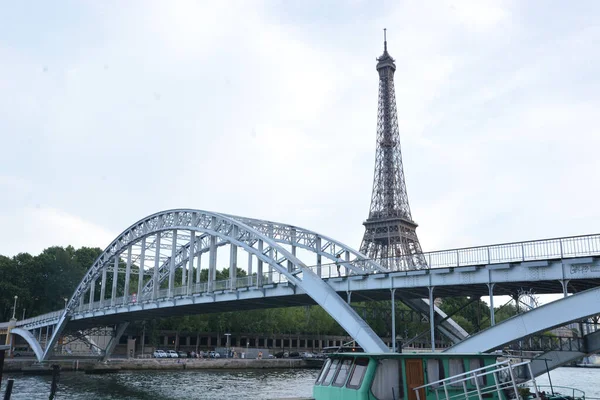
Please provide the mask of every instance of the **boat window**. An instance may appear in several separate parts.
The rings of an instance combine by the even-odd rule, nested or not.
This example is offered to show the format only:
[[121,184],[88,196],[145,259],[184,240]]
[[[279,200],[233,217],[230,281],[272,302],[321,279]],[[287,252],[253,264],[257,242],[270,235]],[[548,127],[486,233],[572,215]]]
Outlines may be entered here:
[[371,390],[376,399],[381,400],[392,400],[401,399],[403,396],[403,387],[401,365],[401,361],[396,359],[385,359],[378,362],[376,373],[371,386]]
[[[484,360],[482,359],[474,358],[469,360],[469,370],[471,371],[484,367]],[[481,385],[486,385],[487,383],[487,375],[485,375],[477,377],[477,382]],[[470,381],[471,384],[475,386],[475,378],[472,378]],[[487,372],[483,370],[478,372],[479,373]]]
[[353,362],[353,358],[346,358],[348,359],[343,359],[343,360],[339,369],[339,371],[336,376],[333,382],[333,386],[343,386],[346,382],[347,377]]
[[[465,371],[463,359],[451,358],[449,361],[449,368],[448,375],[453,376],[465,373]],[[450,382],[451,386],[462,386],[462,382],[460,380],[465,378],[463,375],[454,379],[451,379]]]
[[347,385],[348,388],[356,389],[360,388],[362,381],[368,366],[369,360],[368,358],[357,358],[349,378]]
[[[469,360],[469,369],[470,371],[485,367],[485,361],[481,358],[475,358]],[[483,375],[476,378],[479,385],[485,387],[488,383],[488,375]],[[494,394],[490,392],[484,393],[482,395],[483,398],[490,398],[494,397]],[[485,370],[482,370],[476,373],[481,373],[490,372],[490,368]],[[472,378],[469,382],[475,387],[475,378]]]
[[340,359],[334,359],[332,362],[330,367],[325,377],[322,382],[322,385],[329,385],[331,382],[334,376],[337,371],[340,364]]
[[[440,359],[427,359],[427,377],[428,383],[432,383],[436,381],[441,380],[445,378],[443,363]],[[438,384],[431,385],[432,388],[436,388],[440,386],[439,382]]]
[[332,360],[328,358],[325,363],[315,383],[315,384],[319,384],[322,381],[326,374],[331,364],[331,362]]

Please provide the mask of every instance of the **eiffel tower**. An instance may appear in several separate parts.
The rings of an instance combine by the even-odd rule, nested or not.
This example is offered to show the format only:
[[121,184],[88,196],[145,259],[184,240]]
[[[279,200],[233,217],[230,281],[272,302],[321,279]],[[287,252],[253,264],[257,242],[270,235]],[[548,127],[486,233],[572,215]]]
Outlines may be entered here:
[[384,28],[384,52],[377,60],[377,69],[379,76],[379,89],[377,135],[377,145],[372,196],[368,219],[364,222],[365,232],[361,246],[361,252],[370,258],[378,260],[381,265],[391,270],[407,270],[428,268],[416,233],[417,224],[412,219],[404,177],[397,116],[394,83],[395,64],[387,49],[386,31]]

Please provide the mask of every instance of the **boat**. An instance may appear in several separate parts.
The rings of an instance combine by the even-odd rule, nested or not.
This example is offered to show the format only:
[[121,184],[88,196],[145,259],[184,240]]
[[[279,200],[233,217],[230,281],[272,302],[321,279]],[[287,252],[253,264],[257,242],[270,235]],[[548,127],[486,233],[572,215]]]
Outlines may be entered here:
[[508,358],[496,353],[490,354],[401,353],[383,353],[342,352],[329,354],[315,382],[313,389],[313,400],[475,400],[585,400],[585,394],[580,390],[568,388],[570,395],[559,394],[551,386],[547,392],[545,387],[538,386],[532,374],[530,360],[519,360]]

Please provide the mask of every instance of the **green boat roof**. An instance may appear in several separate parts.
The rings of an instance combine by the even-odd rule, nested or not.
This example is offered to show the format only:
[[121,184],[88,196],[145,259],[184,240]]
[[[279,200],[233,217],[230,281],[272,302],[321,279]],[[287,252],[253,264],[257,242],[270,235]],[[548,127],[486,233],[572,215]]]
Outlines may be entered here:
[[354,352],[342,352],[338,353],[329,353],[328,356],[332,358],[347,357],[365,357],[378,359],[403,358],[434,358],[438,359],[443,358],[454,358],[452,359],[461,358],[498,358],[501,354],[487,353],[447,353],[425,352],[388,353],[376,353]]

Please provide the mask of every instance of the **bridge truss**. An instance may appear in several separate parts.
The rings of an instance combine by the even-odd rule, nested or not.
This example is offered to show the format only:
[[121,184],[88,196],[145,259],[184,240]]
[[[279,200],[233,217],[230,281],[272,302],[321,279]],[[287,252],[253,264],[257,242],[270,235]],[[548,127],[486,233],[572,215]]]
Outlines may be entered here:
[[[100,347],[89,341],[92,332],[100,327],[110,327],[112,339],[103,345],[102,356],[108,357],[130,321],[179,315],[274,307],[319,304],[367,351],[389,350],[349,305],[351,297],[360,301],[394,299],[396,290],[401,301],[427,317],[432,327],[431,336],[434,344],[434,327],[457,344],[469,335],[433,304],[433,297],[464,296],[466,290],[475,296],[509,294],[534,284],[540,293],[578,292],[600,284],[600,235],[595,235],[515,243],[424,253],[430,270],[390,271],[359,252],[329,237],[292,225],[190,209],[162,211],[147,217],[130,226],[112,242],[93,264],[67,303],[66,309],[23,320],[0,324],[0,334],[14,327],[12,332],[25,338],[41,360],[47,360],[54,348],[59,348],[67,336],[87,343],[94,352]],[[217,280],[217,268],[227,267],[228,279]],[[238,267],[247,275],[238,276]]]
[[[264,290],[277,285],[294,293],[299,289],[314,303],[321,305],[362,347],[370,351],[385,352],[390,350],[347,303],[323,279],[324,272],[330,277],[334,268],[341,275],[361,275],[387,271],[352,248],[330,238],[302,228],[273,222],[225,215],[201,210],[181,209],[157,213],[135,223],[118,236],[97,259],[83,278],[62,313],[31,321],[14,329],[13,333],[23,336],[35,351],[38,359],[47,360],[61,335],[74,330],[81,337],[85,337],[85,330],[101,325],[114,325],[113,339],[104,351],[107,357],[134,314],[141,318],[148,315],[171,315],[177,305],[199,305],[194,312],[215,312],[219,310],[206,305],[207,299],[213,304],[217,293],[231,293],[243,308],[256,308],[256,291],[246,298],[238,289],[256,289],[262,299],[261,306],[279,307],[281,303],[275,298],[265,299]],[[217,265],[223,266],[222,258],[228,266],[229,280],[217,282]],[[308,267],[302,259],[309,255],[314,256],[314,263]],[[248,276],[237,277],[240,266]],[[203,269],[207,270],[207,279],[201,280]],[[51,326],[48,321],[56,318],[56,323]]]

